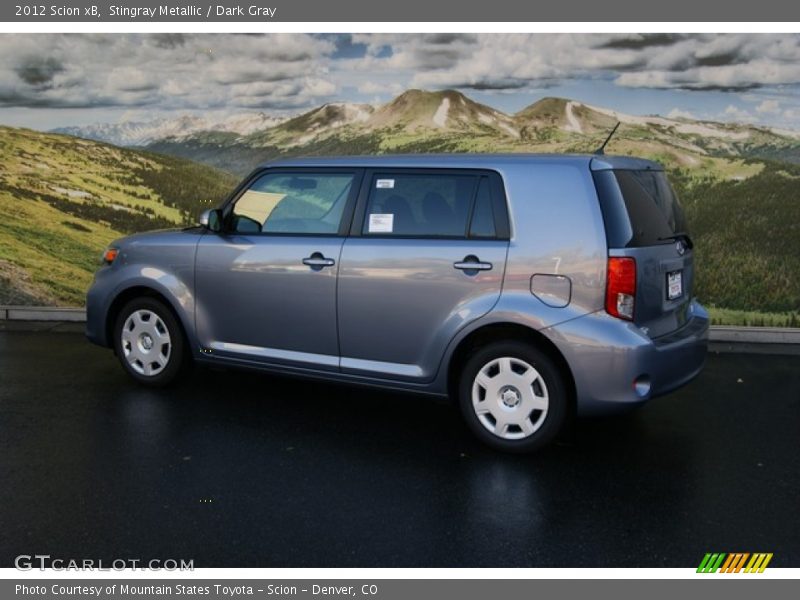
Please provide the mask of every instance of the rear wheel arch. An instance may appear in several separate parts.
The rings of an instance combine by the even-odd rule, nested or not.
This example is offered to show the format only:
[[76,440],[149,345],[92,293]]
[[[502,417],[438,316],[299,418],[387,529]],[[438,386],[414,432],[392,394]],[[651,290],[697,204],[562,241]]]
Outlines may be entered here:
[[564,356],[553,342],[543,334],[531,328],[515,323],[493,323],[478,328],[470,333],[459,342],[451,355],[448,366],[447,383],[448,395],[452,398],[457,398],[460,375],[462,370],[473,353],[491,343],[506,341],[516,341],[528,344],[545,353],[557,366],[564,380],[569,396],[571,413],[574,414],[576,401],[576,389],[574,377],[571,369]]

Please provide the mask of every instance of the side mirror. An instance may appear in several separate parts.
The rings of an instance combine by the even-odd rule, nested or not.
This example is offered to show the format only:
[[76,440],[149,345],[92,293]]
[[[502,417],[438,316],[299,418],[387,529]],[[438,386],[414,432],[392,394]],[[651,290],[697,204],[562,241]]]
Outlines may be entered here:
[[222,217],[220,209],[209,209],[202,212],[198,221],[200,225],[213,232],[218,232],[221,230],[222,222]]

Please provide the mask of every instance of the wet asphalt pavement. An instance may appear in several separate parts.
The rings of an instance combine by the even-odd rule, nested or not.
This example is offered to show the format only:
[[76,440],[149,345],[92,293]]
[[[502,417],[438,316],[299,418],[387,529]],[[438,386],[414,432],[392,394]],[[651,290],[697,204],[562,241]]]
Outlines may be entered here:
[[186,383],[167,391],[143,390],[125,376],[111,352],[87,344],[79,333],[0,331],[0,567],[10,567],[18,554],[44,554],[64,558],[194,559],[196,567],[290,566],[621,566],[696,567],[705,552],[774,552],[772,566],[800,566],[800,357],[713,353],[703,374],[690,386],[626,416],[578,422],[557,445],[528,458],[498,454],[474,441],[450,405],[425,398],[247,373],[198,370]]

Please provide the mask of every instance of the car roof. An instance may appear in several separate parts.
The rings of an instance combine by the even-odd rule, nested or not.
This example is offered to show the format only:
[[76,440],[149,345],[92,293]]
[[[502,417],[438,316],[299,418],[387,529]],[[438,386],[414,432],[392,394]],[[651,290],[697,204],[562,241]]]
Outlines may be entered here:
[[659,164],[648,160],[631,157],[587,154],[535,154],[531,153],[513,154],[457,154],[414,154],[394,155],[303,157],[280,159],[263,164],[260,168],[291,167],[307,167],[418,168],[473,168],[496,169],[523,164],[572,164],[597,170],[610,169],[645,169],[662,170]]

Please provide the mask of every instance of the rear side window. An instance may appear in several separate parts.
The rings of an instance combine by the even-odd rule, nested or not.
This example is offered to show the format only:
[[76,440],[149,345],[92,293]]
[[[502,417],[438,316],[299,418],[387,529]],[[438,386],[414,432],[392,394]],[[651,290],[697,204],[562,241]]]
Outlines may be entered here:
[[596,171],[594,178],[603,213],[608,241],[610,247],[637,247],[671,243],[676,234],[687,232],[684,214],[678,198],[663,171],[641,170]]
[[479,179],[476,175],[440,174],[410,174],[392,173],[388,174],[376,174],[371,184],[363,233],[369,235],[385,235],[409,237],[465,237],[476,188]]

